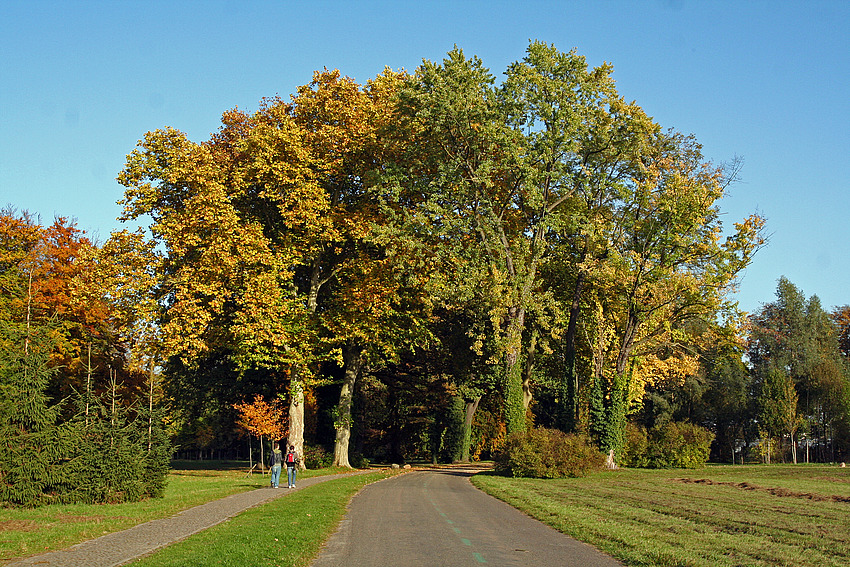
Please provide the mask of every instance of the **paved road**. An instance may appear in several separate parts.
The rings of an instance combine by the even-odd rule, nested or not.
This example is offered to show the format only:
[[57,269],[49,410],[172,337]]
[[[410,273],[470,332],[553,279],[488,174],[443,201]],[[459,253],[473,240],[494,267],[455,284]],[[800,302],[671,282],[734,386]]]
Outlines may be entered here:
[[367,486],[352,500],[349,510],[338,531],[326,545],[311,567],[385,567],[389,565],[467,566],[594,567],[621,567],[620,563],[590,546],[568,537],[476,489],[469,480],[473,470],[445,469],[412,472]]

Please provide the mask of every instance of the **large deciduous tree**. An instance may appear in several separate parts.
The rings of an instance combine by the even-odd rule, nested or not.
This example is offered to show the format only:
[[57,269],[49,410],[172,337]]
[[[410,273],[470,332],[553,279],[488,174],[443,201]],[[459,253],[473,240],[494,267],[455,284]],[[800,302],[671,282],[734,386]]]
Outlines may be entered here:
[[165,307],[160,327],[164,350],[191,372],[203,360],[226,358],[238,369],[267,368],[290,372],[293,404],[303,412],[298,396],[302,389],[297,370],[311,357],[308,311],[293,286],[293,269],[303,258],[304,242],[323,229],[322,215],[327,203],[304,158],[303,138],[282,104],[267,104],[252,117],[236,111],[224,113],[222,130],[208,142],[199,145],[188,140],[184,134],[172,129],[150,132],[129,157],[119,180],[126,186],[124,219],[134,219],[150,214],[153,239],[162,245],[165,256],[158,271],[160,297]]
[[346,369],[338,411],[338,437],[334,463],[348,467],[351,392],[356,378],[370,352],[386,354],[406,343],[402,335],[413,337],[418,326],[403,314],[427,307],[420,290],[425,274],[396,269],[404,264],[371,234],[380,219],[369,185],[382,154],[396,150],[378,135],[391,115],[389,103],[401,77],[387,70],[363,88],[336,71],[316,72],[313,82],[300,88],[289,104],[279,99],[266,100],[253,116],[236,110],[224,113],[222,128],[208,141],[197,145],[175,130],[152,131],[130,156],[120,180],[125,186],[126,220],[150,214],[152,235],[164,245],[160,290],[165,306],[162,324],[165,350],[178,356],[189,370],[205,358],[222,355],[243,370],[269,368],[288,373],[290,402],[289,443],[303,451],[304,397],[305,379],[317,370],[316,361],[336,357]]
[[[459,49],[452,50],[441,64],[425,61],[401,93],[400,101],[416,140],[407,156],[406,174],[389,167],[390,184],[395,183],[401,204],[410,207],[409,227],[435,247],[453,246],[460,282],[486,290],[486,299],[504,369],[505,414],[509,432],[524,428],[531,395],[530,375],[531,349],[536,343],[528,321],[550,321],[541,330],[566,341],[567,373],[562,389],[563,423],[575,423],[575,368],[577,327],[584,315],[586,329],[596,328],[593,381],[599,389],[601,441],[607,450],[617,448],[628,402],[630,360],[657,347],[663,333],[689,319],[711,318],[760,243],[761,218],[746,219],[724,242],[716,204],[725,189],[722,169],[704,163],[697,144],[690,138],[664,132],[635,105],[625,103],[615,90],[608,64],[593,69],[575,52],[563,53],[541,42],[531,42],[524,60],[509,66],[501,86],[477,58],[467,59]],[[557,261],[571,274],[561,292],[564,308],[552,303],[553,288],[541,279]]]

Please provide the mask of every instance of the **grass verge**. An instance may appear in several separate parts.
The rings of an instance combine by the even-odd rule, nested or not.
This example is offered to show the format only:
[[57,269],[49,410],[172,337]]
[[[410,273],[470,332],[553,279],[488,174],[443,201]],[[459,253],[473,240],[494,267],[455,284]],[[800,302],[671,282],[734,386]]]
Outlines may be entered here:
[[[104,505],[55,505],[32,509],[0,508],[0,561],[58,550],[109,533],[122,530],[147,521],[171,516],[183,510],[234,494],[266,486],[270,476],[256,473],[246,477],[247,466],[240,464],[177,462],[170,475],[164,497],[135,503]],[[299,479],[342,471],[344,469],[319,469],[299,472]]]
[[550,480],[508,478],[489,474],[478,474],[472,478],[476,486],[566,534],[599,548],[630,566],[716,567],[721,566],[777,566],[817,567],[850,565],[850,469],[811,465],[774,465],[770,466],[714,466],[699,470],[623,470],[596,474],[585,478]]
[[377,471],[360,475],[342,477],[311,486],[246,511],[230,520],[171,545],[151,555],[127,564],[136,567],[182,567],[189,565],[208,567],[244,567],[250,565],[299,567],[308,565],[317,554],[321,546],[332,534],[341,519],[352,496],[366,484],[385,478],[393,473],[389,471]]

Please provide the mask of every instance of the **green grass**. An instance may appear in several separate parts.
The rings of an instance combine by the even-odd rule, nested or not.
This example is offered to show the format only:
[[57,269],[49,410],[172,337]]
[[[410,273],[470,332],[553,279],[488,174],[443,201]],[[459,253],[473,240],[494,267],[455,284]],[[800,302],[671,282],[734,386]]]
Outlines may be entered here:
[[[210,463],[178,462],[170,475],[164,497],[135,503],[104,505],[52,505],[34,509],[0,508],[0,560],[27,556],[65,548],[80,542],[134,526],[139,523],[170,516],[188,508],[233,494],[266,486],[270,476],[256,473],[246,477],[247,466],[241,463],[223,464],[218,462]],[[299,479],[342,471],[341,469],[323,469],[299,472]]]
[[312,561],[325,541],[330,537],[345,513],[346,507],[352,496],[367,483],[386,478],[392,471],[377,471],[361,475],[342,477],[311,486],[246,511],[228,521],[201,532],[185,540],[171,545],[149,556],[130,563],[137,567],[182,567],[189,565],[204,567],[287,566],[306,566]]
[[514,479],[488,474],[477,475],[472,479],[475,485],[562,532],[595,546],[631,566],[774,566],[817,567],[850,565],[850,469],[815,465],[775,465],[771,466],[713,466],[697,470],[623,470],[596,474],[585,478],[556,480]]

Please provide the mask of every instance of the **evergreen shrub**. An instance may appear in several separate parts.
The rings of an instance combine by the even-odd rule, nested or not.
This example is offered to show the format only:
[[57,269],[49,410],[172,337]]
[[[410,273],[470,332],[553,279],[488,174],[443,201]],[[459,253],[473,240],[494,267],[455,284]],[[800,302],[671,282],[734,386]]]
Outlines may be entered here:
[[604,468],[605,456],[583,435],[567,434],[559,430],[544,428],[538,428],[527,431],[511,434],[501,449],[495,456],[497,471],[516,477],[554,478],[581,477]]

